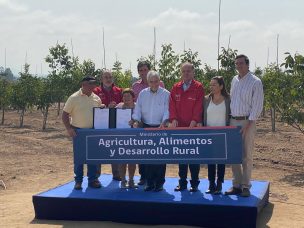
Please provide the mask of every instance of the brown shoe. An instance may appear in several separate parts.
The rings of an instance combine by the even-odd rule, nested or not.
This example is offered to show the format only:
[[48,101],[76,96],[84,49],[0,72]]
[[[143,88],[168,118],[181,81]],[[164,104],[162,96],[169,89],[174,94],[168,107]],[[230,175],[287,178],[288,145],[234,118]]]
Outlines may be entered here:
[[93,181],[88,184],[89,187],[94,188],[101,188],[102,186],[100,182],[99,183],[99,179],[98,181],[97,179]]
[[242,193],[242,190],[239,188],[232,187],[224,193],[226,194],[224,195],[238,195]]
[[251,194],[249,188],[243,188],[242,193],[240,195],[243,197],[249,197]]
[[76,182],[74,186],[74,189],[77,190],[81,190],[82,188],[82,182]]

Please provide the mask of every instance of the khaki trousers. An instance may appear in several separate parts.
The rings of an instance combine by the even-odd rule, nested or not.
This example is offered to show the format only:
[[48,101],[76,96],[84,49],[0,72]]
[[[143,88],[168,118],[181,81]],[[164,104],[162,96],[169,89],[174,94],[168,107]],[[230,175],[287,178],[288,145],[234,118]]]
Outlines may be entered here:
[[[243,147],[242,160],[242,164],[233,164],[232,166],[233,178],[233,187],[242,189],[245,188],[250,188],[251,186],[251,177],[253,165],[253,157],[254,143],[254,139],[256,132],[256,126],[255,124],[251,124],[249,128],[247,130],[246,134],[243,138]],[[241,127],[249,123],[249,120],[239,120],[231,119],[230,121],[230,125],[233,126],[241,126]]]

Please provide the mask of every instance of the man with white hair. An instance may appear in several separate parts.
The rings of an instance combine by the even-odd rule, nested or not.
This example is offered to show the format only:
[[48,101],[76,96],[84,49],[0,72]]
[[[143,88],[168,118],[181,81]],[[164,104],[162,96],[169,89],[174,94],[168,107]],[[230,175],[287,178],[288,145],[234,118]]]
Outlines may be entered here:
[[[147,75],[147,79],[149,87],[143,90],[139,93],[132,118],[134,121],[133,127],[136,128],[139,126],[139,122],[142,122],[143,127],[146,128],[165,127],[166,124],[169,118],[169,100],[170,92],[164,88],[160,87],[160,78],[159,74],[155,71],[149,71]],[[153,191],[158,192],[163,190],[163,185],[165,181],[166,164],[150,164],[145,166],[146,178],[147,178],[146,185],[144,191]]]

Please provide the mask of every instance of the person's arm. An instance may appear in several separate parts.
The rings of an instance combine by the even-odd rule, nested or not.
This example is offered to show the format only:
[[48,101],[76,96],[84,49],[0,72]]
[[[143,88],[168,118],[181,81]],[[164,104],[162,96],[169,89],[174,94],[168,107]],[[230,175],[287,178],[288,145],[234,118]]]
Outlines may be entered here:
[[176,104],[174,96],[175,96],[175,87],[173,87],[170,94],[169,101],[169,120],[170,122],[169,127],[175,128],[178,127],[177,115],[176,108]]
[[133,123],[133,128],[138,128],[139,126],[139,124],[141,120],[141,113],[142,109],[141,105],[142,99],[142,93],[140,93],[137,99],[134,110],[133,111],[132,117]]
[[76,136],[76,132],[75,131],[71,125],[70,122],[69,113],[68,113],[64,111],[63,110],[62,117],[62,121],[67,131],[69,136],[71,137],[75,137]]
[[256,123],[256,119],[258,118],[262,111],[263,107],[263,102],[264,98],[263,87],[262,83],[259,79],[258,81],[256,81],[253,87],[252,104],[252,108],[250,112],[248,124],[244,125],[241,130],[241,131],[243,138],[246,134],[249,128]]
[[203,105],[204,91],[202,84],[201,86],[199,86],[196,96],[196,98],[194,106],[192,115],[193,115],[192,119],[189,126],[191,129],[191,127],[195,127],[197,124],[202,122],[203,108],[202,103]]

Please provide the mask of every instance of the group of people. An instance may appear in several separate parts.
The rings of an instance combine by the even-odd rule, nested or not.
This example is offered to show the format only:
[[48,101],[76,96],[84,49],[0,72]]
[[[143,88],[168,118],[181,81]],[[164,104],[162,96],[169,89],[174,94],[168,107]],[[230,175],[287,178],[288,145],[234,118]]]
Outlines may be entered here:
[[[75,128],[93,128],[93,107],[122,108],[133,108],[132,120],[128,123],[135,128],[142,127],[146,128],[165,127],[173,128],[182,127],[194,128],[204,126],[241,126],[241,132],[243,139],[243,156],[242,164],[232,164],[233,180],[233,186],[224,193],[228,195],[239,195],[246,197],[250,196],[251,178],[254,142],[256,127],[255,123],[263,108],[263,86],[260,79],[249,71],[249,58],[244,55],[237,55],[235,63],[238,74],[232,79],[230,95],[227,91],[223,78],[219,76],[213,77],[210,82],[210,93],[205,96],[204,86],[199,81],[195,80],[194,67],[192,63],[186,62],[181,65],[181,80],[173,86],[170,92],[166,90],[158,72],[151,70],[150,64],[145,61],[140,61],[137,67],[140,79],[133,84],[132,88],[122,89],[115,85],[111,71],[104,71],[101,76],[101,85],[96,88],[96,79],[89,76],[83,78],[80,89],[69,97],[63,109],[62,119],[70,137],[75,137],[76,133]],[[135,188],[139,185],[145,185],[144,190],[157,192],[162,191],[165,180],[166,164],[138,164],[140,179],[138,183],[134,183],[135,164],[112,164],[113,180],[121,181],[121,188]],[[182,191],[187,189],[187,174],[189,168],[191,177],[190,184],[190,192],[198,191],[200,164],[179,164],[179,181],[174,191]],[[208,173],[209,187],[205,192],[209,194],[221,194],[225,171],[225,164],[208,164]],[[100,165],[88,165],[88,186],[94,188],[100,188],[101,184],[98,179],[100,175]],[[75,190],[82,189],[83,165],[74,165],[75,179]],[[128,166],[128,182],[126,179],[126,170]]]

